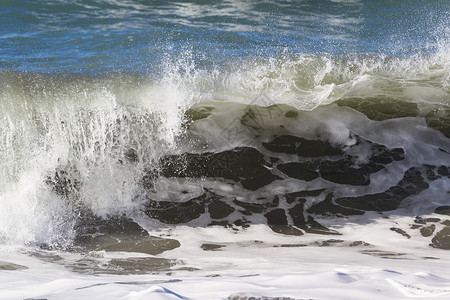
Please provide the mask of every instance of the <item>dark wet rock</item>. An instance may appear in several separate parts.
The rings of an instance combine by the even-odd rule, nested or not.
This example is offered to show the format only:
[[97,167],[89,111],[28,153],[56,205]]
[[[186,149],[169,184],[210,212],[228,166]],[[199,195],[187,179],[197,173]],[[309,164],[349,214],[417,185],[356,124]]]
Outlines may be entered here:
[[306,222],[304,214],[304,202],[302,201],[293,207],[289,209],[289,215],[290,215],[293,222],[293,225],[300,228],[305,228],[306,226]]
[[423,176],[420,168],[412,167],[405,172],[404,177],[397,185],[399,187],[405,191],[408,195],[408,196],[417,194],[424,190],[425,190],[430,187],[429,186],[427,182],[425,180],[424,176]]
[[432,236],[436,228],[437,227],[433,224],[430,225],[425,227],[421,227],[420,232],[423,237],[427,237]]
[[318,140],[305,140],[298,145],[296,150],[298,156],[303,157],[318,157],[331,156],[342,155],[342,150],[338,148],[332,146],[330,143]]
[[102,236],[97,236],[91,241],[91,245],[96,245],[92,248],[97,251],[101,250],[117,252],[117,251],[126,252],[136,252],[149,254],[154,255],[159,254],[165,251],[171,250],[179,247],[180,243],[176,240],[156,237],[139,238],[119,236],[121,237],[113,236],[109,236],[106,235]]
[[301,300],[288,297],[281,297],[283,296],[278,297],[260,296],[255,296],[247,295],[239,293],[240,294],[233,294],[229,295],[227,299],[230,300]]
[[263,147],[267,149],[272,152],[277,153],[296,154],[296,144],[302,143],[300,142],[304,140],[304,139],[298,137],[285,135],[287,136],[281,136],[276,138],[270,142],[264,143],[262,143]]
[[437,173],[442,176],[448,176],[446,177],[450,176],[450,168],[446,166],[442,165],[437,169]]
[[341,106],[347,106],[352,108],[366,115],[370,119],[378,121],[381,121],[394,118],[413,117],[418,114],[418,108],[416,103],[407,102],[402,100],[389,98],[373,98],[368,97],[364,98],[351,98],[340,100],[335,103]]
[[438,214],[445,215],[446,215],[450,216],[450,206],[439,206],[441,207],[437,207],[434,212]]
[[291,110],[285,113],[285,117],[290,118],[294,118],[298,116],[298,112],[297,111],[293,111]]
[[291,248],[302,247],[306,247],[309,245],[303,244],[283,244],[279,245],[274,245],[275,248],[279,247],[284,248]]
[[232,230],[238,231],[239,229],[246,228],[250,227],[251,222],[245,219],[245,218],[241,218],[234,221],[225,220],[219,221],[217,221],[215,220],[209,223],[208,226],[221,226],[227,228],[234,229]]
[[[271,172],[274,167],[291,178],[306,181],[311,181],[320,177],[328,181],[338,184],[345,184],[361,186],[370,184],[370,175],[382,169],[387,164],[404,159],[404,152],[402,148],[390,149],[382,145],[376,144],[359,137],[355,137],[356,141],[355,145],[340,148],[336,147],[325,141],[315,140],[309,140],[299,137],[284,135],[262,145],[267,149],[275,153],[283,153],[296,155],[302,158],[298,161],[285,162],[281,163],[280,159],[268,156],[251,147],[242,147],[217,153],[186,153],[179,155],[170,155],[163,158],[159,161],[159,169],[158,176],[170,177],[201,178],[207,177],[220,178],[240,183],[246,190],[257,190],[281,178],[276,175],[277,171]],[[357,154],[361,152],[370,153],[370,157],[364,158],[367,162],[363,164]],[[155,178],[155,176],[144,176],[144,178]],[[144,183],[152,180],[143,180]]]
[[343,240],[331,239],[329,240],[322,241],[318,242],[315,242],[316,245],[320,247],[329,247],[336,246],[336,245],[344,242]]
[[450,250],[450,226],[447,226],[442,229],[442,230],[438,232],[432,240],[432,244],[431,245],[432,247],[441,249]]
[[359,165],[356,163],[357,155],[354,156],[346,154],[341,159],[334,161],[321,161],[318,167],[320,175],[323,179],[340,184],[345,184],[361,186],[370,184],[370,175],[379,171],[384,168],[384,166],[395,161],[399,161],[404,159],[404,150],[400,148],[390,149],[382,145],[373,143],[360,137],[355,137],[357,141],[356,144],[350,147],[350,153],[358,153],[360,148],[364,149],[364,151],[368,151],[372,154],[369,159],[369,163]]
[[214,107],[208,106],[200,106],[198,107],[192,107],[185,112],[184,119],[186,123],[190,123],[198,120],[206,118],[211,115],[211,114],[214,109]]
[[370,182],[369,177],[371,172],[379,169],[373,170],[367,167],[362,167],[358,168],[352,167],[353,163],[352,163],[347,160],[339,160],[337,161],[330,161],[322,162],[319,167],[320,169],[320,176],[324,179],[335,183],[342,184],[356,185],[359,186],[368,185]]
[[236,226],[244,228],[248,228],[250,226],[249,221],[243,218],[241,219],[239,219],[233,222],[233,225]]
[[291,162],[293,163],[279,164],[277,167],[280,171],[292,178],[293,178],[306,181],[311,181],[319,177],[319,174],[317,168],[318,167],[313,164],[309,163],[303,163]]
[[203,249],[205,251],[217,251],[226,246],[222,245],[208,243],[205,243],[201,245],[201,249]]
[[244,147],[217,153],[211,153],[193,154],[187,153],[180,155],[173,155],[164,157],[160,162],[160,167],[161,175],[165,177],[186,177],[190,178],[213,177],[219,177],[241,183],[243,187],[249,190],[256,190],[280,178],[270,172],[268,168],[273,164],[271,159],[258,152],[255,148]]
[[[379,145],[363,139],[359,137],[354,137],[357,141],[354,146],[349,147],[349,153],[353,153],[352,155],[345,153],[340,149],[336,148],[325,142],[321,141],[310,141],[298,137],[288,136],[281,136],[268,143],[263,143],[263,146],[273,152],[278,152],[290,154],[296,154],[301,157],[308,157],[309,160],[301,162],[290,162],[276,165],[278,169],[290,177],[301,180],[310,181],[320,177],[333,183],[355,185],[361,186],[370,184],[370,174],[377,172],[387,164],[404,159],[404,150],[400,148],[390,149],[382,145]],[[357,153],[361,151],[370,152],[372,155],[367,163],[360,165],[357,164]],[[340,159],[329,160],[330,156],[339,156]]]
[[336,203],[342,206],[353,209],[363,211],[388,211],[397,209],[400,203],[401,198],[392,193],[387,192],[383,193],[366,195],[358,197],[347,197],[336,199]]
[[341,235],[338,231],[330,229],[324,226],[315,220],[312,216],[308,216],[307,221],[305,227],[299,227],[305,230],[305,232],[314,234],[331,235]]
[[227,221],[225,220],[219,221],[214,220],[207,225],[209,226],[218,226],[227,227],[231,227],[231,224]]
[[165,251],[174,249],[180,246],[179,241],[172,239],[168,239],[150,236],[147,231],[131,220],[123,216],[115,216],[105,219],[89,215],[80,217],[80,219],[76,226],[76,236],[74,242],[75,249],[86,250],[95,250],[136,252],[150,254],[154,255],[159,254]]
[[280,208],[277,208],[269,212],[264,215],[267,219],[267,223],[271,225],[288,225],[288,222],[286,217],[285,210]]
[[261,204],[245,202],[237,200],[232,201],[237,205],[245,209],[243,211],[241,210],[239,210],[243,213],[249,215],[253,213],[262,213],[265,209],[265,205]]
[[158,219],[160,221],[169,224],[173,224],[186,223],[198,218],[205,212],[205,208],[203,203],[198,199],[200,198],[196,198],[182,203],[171,202],[167,201],[153,201],[148,204],[146,214],[152,218]]
[[349,244],[350,247],[358,247],[365,246],[363,247],[370,246],[371,246],[371,244],[364,241],[355,241]]
[[129,218],[125,216],[109,216],[105,218],[102,218],[86,212],[82,214],[79,218],[78,222],[74,228],[76,232],[76,237],[75,242],[80,242],[85,239],[91,238],[91,234],[111,234],[124,235],[144,237],[149,236],[148,232],[136,223]]
[[450,220],[445,220],[441,222],[441,224],[446,226],[450,226]]
[[270,151],[277,153],[296,154],[301,157],[320,157],[329,156],[342,155],[342,150],[333,146],[329,143],[324,141],[316,140],[310,140],[299,137],[288,135],[283,135],[276,138],[270,142],[262,143],[263,146]]
[[395,161],[400,161],[405,158],[405,154],[404,149],[400,148],[396,148],[390,149],[383,145],[372,142],[361,137],[355,136],[357,141],[355,145],[350,147],[350,149],[356,149],[363,148],[369,150],[372,155],[369,159],[370,163],[369,167],[374,168],[378,170],[381,167],[380,164],[385,165],[391,163]]
[[433,181],[438,179],[442,177],[438,174],[437,169],[435,166],[429,165],[424,165],[423,167],[424,171],[425,172],[423,172],[425,176],[428,180]]
[[116,274],[120,275],[127,274],[147,274],[152,272],[156,272],[169,271],[175,266],[180,263],[177,260],[153,257],[147,257],[143,258],[139,257],[140,258],[113,259],[108,262],[105,266],[99,266],[98,262],[96,268],[89,264],[85,265],[81,263],[73,266],[72,270],[83,273],[96,274]]
[[289,225],[269,225],[269,226],[272,230],[273,231],[280,234],[289,235],[300,236],[304,234],[302,231]]
[[246,215],[251,215],[254,213],[259,214],[268,209],[278,207],[279,203],[279,198],[280,197],[276,196],[271,199],[273,200],[267,201],[270,200],[265,198],[257,199],[261,201],[260,203],[239,201],[239,200],[234,199],[233,203],[244,209],[238,209],[238,211]]
[[382,193],[372,194],[356,197],[345,197],[334,200],[336,203],[345,207],[361,210],[370,211],[387,211],[394,210],[398,208],[402,200],[412,195],[415,195],[428,188],[429,186],[426,182],[419,169],[413,167],[406,171],[402,180],[395,186]]
[[411,236],[403,230],[399,228],[392,227],[391,229],[390,227],[390,230],[400,234],[405,237],[409,239],[410,237],[411,239]]
[[439,222],[442,220],[439,218],[428,218],[424,220],[428,223],[434,223]]
[[394,161],[400,161],[404,159],[405,158],[404,151],[402,148],[396,148],[389,150],[385,147],[381,145],[377,145],[377,150],[378,154],[376,154],[369,160],[374,163],[381,164],[385,165],[393,162]]
[[334,196],[331,192],[329,195],[327,195],[326,199],[311,206],[307,211],[309,213],[324,215],[339,215],[343,216],[362,215],[365,213],[364,211],[355,209],[347,208],[340,205],[337,205],[332,202]]
[[319,234],[340,234],[336,231],[328,228],[322,225],[316,221],[313,217],[308,215],[305,219],[304,207],[305,199],[299,198],[295,200],[297,204],[288,210],[289,216],[290,216],[294,226],[303,230],[308,233]]
[[364,254],[378,257],[388,259],[408,259],[404,257],[407,254],[405,253],[391,252],[387,251],[377,250],[364,250],[360,252],[363,254]]
[[450,109],[442,107],[443,108],[437,108],[426,115],[425,118],[428,125],[430,127],[436,130],[438,130],[448,138],[450,138]]
[[199,196],[183,202],[169,201],[162,201],[148,200],[146,207],[145,213],[152,218],[168,224],[176,224],[187,223],[198,218],[206,212],[206,207],[212,219],[218,219],[225,218],[234,212],[234,208],[227,204],[223,197],[205,188],[203,194]]
[[249,190],[254,191],[269,184],[274,181],[281,178],[277,176],[272,174],[269,170],[265,169],[267,170],[262,170],[262,172],[258,174],[251,178],[241,180],[241,184],[245,189]]
[[224,218],[228,216],[235,211],[234,208],[224,202],[217,199],[213,201],[208,205],[208,211],[212,219],[220,219]]
[[272,201],[267,204],[267,207],[277,207],[279,205],[280,201],[278,194],[277,196],[273,197]]
[[0,271],[6,271],[23,270],[28,269],[28,267],[21,265],[8,262],[2,261],[0,261]]
[[417,224],[426,224],[426,220],[419,216],[416,216],[414,222]]
[[145,213],[150,217],[158,220],[165,223],[170,224],[176,224],[187,223],[191,221],[196,219],[205,213],[205,204],[206,194],[205,194],[184,202],[158,201],[154,201],[152,200],[148,202]]
[[65,260],[61,256],[59,255],[53,253],[55,252],[42,251],[38,251],[40,252],[31,252],[30,254],[31,256],[43,261],[53,263],[57,263]]
[[286,216],[285,210],[280,208],[278,208],[269,212],[264,215],[267,219],[267,223],[268,225],[274,232],[289,235],[303,235],[302,231],[292,227],[288,225],[288,222]]
[[303,202],[306,201],[305,197],[315,197],[320,195],[326,189],[318,189],[314,190],[307,190],[299,191],[291,193],[285,194],[285,198],[288,203],[292,203],[295,201],[299,201]]

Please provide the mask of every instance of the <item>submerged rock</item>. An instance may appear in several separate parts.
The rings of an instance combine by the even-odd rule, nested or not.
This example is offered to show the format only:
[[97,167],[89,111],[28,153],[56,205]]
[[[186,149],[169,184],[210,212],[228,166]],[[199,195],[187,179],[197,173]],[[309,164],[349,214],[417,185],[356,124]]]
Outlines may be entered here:
[[211,219],[221,219],[225,218],[234,212],[235,208],[228,204],[225,198],[205,188],[203,194],[199,196],[183,202],[167,201],[162,201],[148,200],[145,212],[149,217],[156,219],[164,223],[171,224],[179,224],[188,223],[198,218],[202,215],[208,212]]
[[200,196],[184,202],[158,201],[149,201],[149,202],[146,208],[146,214],[151,217],[168,224],[180,224],[187,223],[199,217],[206,212],[204,200],[206,199],[206,195],[204,194]]
[[277,167],[278,169],[290,177],[293,178],[305,181],[311,181],[319,177],[319,174],[316,165],[309,163],[301,163],[291,162],[293,163],[279,164]]
[[345,207],[359,210],[370,211],[388,211],[397,209],[402,201],[409,196],[418,194],[429,187],[424,178],[420,170],[420,169],[413,167],[406,171],[402,180],[397,185],[390,188],[386,191],[381,193],[367,195],[356,197],[345,197],[334,200],[336,203]]
[[277,208],[268,213],[264,215],[267,219],[267,223],[270,228],[275,232],[284,234],[289,235],[303,235],[302,231],[289,225],[286,216],[285,210],[280,208]]
[[436,228],[437,227],[433,224],[430,225],[425,227],[421,227],[420,232],[423,237],[427,237],[432,236]]
[[390,229],[390,230],[395,232],[409,239],[411,238],[411,236],[403,230],[399,228],[393,227],[391,228]]
[[130,219],[123,216],[113,216],[105,219],[89,215],[81,218],[76,227],[76,237],[74,241],[74,248],[82,251],[87,250],[104,251],[119,251],[144,253],[154,255],[179,247],[180,243],[176,240],[172,239],[168,239],[150,236],[148,232]]
[[434,212],[438,214],[445,215],[446,215],[450,216],[450,206],[439,206],[441,207],[437,207]]
[[262,143],[263,147],[264,147],[272,152],[278,153],[295,154],[301,157],[318,157],[331,156],[342,155],[342,151],[340,148],[332,146],[330,143],[324,141],[318,140],[310,140],[294,136],[288,135],[283,135],[276,138],[270,142]]
[[331,193],[327,195],[326,199],[318,203],[311,206],[307,211],[309,213],[324,215],[338,215],[342,216],[361,215],[365,213],[363,210],[353,209],[341,206],[334,203],[333,202],[334,195]]
[[64,266],[75,272],[79,273],[92,275],[103,274],[119,275],[140,274],[147,274],[157,272],[170,271],[174,267],[180,264],[180,262],[174,259],[168,259],[156,257],[142,257],[118,258],[112,259],[106,262],[102,261],[102,262],[93,257],[85,257],[76,261],[64,263]]
[[432,240],[432,244],[431,245],[432,247],[441,249],[450,250],[450,226],[447,226],[442,229],[442,230],[438,232]]
[[208,211],[212,219],[221,219],[225,218],[235,211],[235,209],[226,203],[217,199],[213,200],[208,206]]
[[161,175],[165,177],[186,177],[190,178],[213,177],[222,178],[241,183],[243,187],[249,190],[256,190],[280,178],[271,173],[270,169],[273,159],[265,156],[253,148],[244,147],[216,153],[189,154],[166,156],[160,162],[160,167]]
[[443,107],[439,107],[427,114],[425,117],[427,124],[432,128],[438,130],[444,135],[448,138],[450,138],[450,109]]
[[23,270],[28,269],[28,267],[21,265],[8,262],[2,261],[0,261],[0,271],[6,271],[4,270],[10,271],[19,270]]
[[373,120],[381,121],[394,118],[412,117],[417,116],[418,112],[418,107],[416,103],[408,102],[396,99],[388,98],[380,98],[368,97],[366,98],[351,98],[340,100],[335,103],[341,106],[347,106],[352,108],[364,114],[369,118]]
[[[404,159],[404,152],[402,148],[389,149],[382,145],[376,144],[358,137],[354,137],[356,141],[354,145],[347,147],[342,146],[345,150],[336,147],[327,142],[314,140],[308,140],[292,136],[288,136],[284,135],[276,138],[270,142],[261,144],[268,150],[278,153],[295,154],[303,161],[299,162],[290,162],[278,164],[277,168],[289,177],[305,181],[311,181],[320,177],[328,181],[338,184],[346,184],[360,186],[370,184],[370,175],[381,170],[387,164]],[[362,152],[366,152],[370,155],[367,162],[363,163],[359,161]]]

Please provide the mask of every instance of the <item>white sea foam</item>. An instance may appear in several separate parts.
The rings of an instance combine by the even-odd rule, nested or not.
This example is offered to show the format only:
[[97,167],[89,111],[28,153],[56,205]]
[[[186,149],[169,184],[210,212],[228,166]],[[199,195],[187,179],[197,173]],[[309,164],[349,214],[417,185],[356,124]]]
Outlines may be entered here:
[[[293,238],[273,234],[264,227],[253,227],[249,230],[235,234],[223,229],[208,229],[178,228],[170,233],[181,240],[182,247],[174,251],[165,253],[164,257],[175,257],[189,266],[200,269],[196,271],[173,271],[169,274],[123,275],[84,275],[71,272],[56,264],[50,264],[23,254],[2,252],[2,260],[26,266],[25,270],[0,271],[1,287],[0,299],[78,299],[83,296],[92,299],[203,299],[275,299],[407,299],[413,298],[446,299],[450,294],[450,279],[448,275],[448,253],[444,251],[435,252],[442,258],[423,260],[422,255],[430,256],[429,252],[414,248],[406,249],[396,238],[395,232],[391,236],[367,226],[364,236],[372,241],[378,241],[385,245],[396,245],[389,250],[401,252],[407,251],[408,255],[402,259],[386,259],[360,253],[361,248],[331,247],[273,247],[285,243],[293,244]],[[205,242],[221,244],[225,246],[218,251],[203,251],[198,247]],[[360,237],[358,231],[354,231],[353,238]],[[64,260],[78,259],[65,256]],[[302,243],[301,237],[295,242]]]

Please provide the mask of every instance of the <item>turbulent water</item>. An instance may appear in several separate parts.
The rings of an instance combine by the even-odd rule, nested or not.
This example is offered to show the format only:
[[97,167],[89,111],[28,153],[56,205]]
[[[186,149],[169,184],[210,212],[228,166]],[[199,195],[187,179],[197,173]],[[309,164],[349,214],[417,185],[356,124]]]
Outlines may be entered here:
[[[244,231],[256,225],[267,225],[276,235],[292,237],[306,236],[301,246],[323,243],[371,246],[364,240],[346,240],[349,226],[356,224],[363,226],[387,220],[381,228],[425,249],[450,249],[450,3],[446,1],[186,1],[54,1],[1,1],[0,12],[0,245],[19,248],[48,262],[58,262],[80,273],[137,273],[172,269],[179,261],[160,258],[113,259],[101,267],[94,257],[73,262],[64,255],[89,251],[130,251],[154,255],[181,246],[175,238],[157,238],[147,233],[173,228],[225,227],[232,232]],[[224,245],[203,243],[202,250],[218,250]],[[371,249],[367,253],[382,256],[394,255]]]

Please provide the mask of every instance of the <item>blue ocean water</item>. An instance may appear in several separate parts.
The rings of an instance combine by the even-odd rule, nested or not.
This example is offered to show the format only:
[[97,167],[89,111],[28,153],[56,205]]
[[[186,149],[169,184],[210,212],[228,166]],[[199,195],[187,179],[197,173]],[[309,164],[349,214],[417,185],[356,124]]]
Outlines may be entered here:
[[251,57],[275,57],[286,53],[290,55],[327,53],[334,55],[342,55],[354,53],[374,53],[398,56],[435,52],[441,43],[449,39],[450,4],[447,0],[431,1],[360,1],[356,0],[284,1],[120,1],[81,0],[20,1],[5,0],[0,2],[0,69],[49,73],[60,72],[95,73],[121,71],[156,72],[164,59],[175,60],[189,52],[198,66],[224,65],[234,61]]

